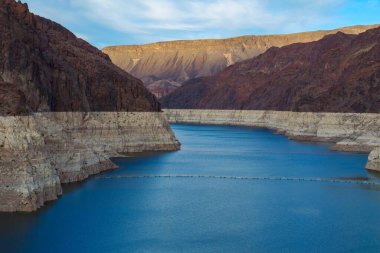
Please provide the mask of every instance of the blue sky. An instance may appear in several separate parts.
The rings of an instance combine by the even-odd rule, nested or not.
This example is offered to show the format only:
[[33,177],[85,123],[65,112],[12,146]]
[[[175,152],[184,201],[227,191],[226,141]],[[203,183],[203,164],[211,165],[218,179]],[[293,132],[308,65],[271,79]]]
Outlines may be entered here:
[[109,45],[132,44],[141,44],[161,41],[187,39],[222,38],[251,34],[272,34],[298,32],[322,29],[331,29],[344,26],[380,23],[380,0],[262,0],[22,0],[27,2],[31,11],[41,16],[49,18],[63,25],[80,37],[100,48]]

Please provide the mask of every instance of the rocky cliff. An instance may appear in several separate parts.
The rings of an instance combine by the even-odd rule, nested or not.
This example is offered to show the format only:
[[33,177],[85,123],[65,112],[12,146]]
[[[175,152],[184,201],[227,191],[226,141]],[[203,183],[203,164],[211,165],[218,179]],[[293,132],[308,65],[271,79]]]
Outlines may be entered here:
[[108,158],[130,153],[145,151],[165,151],[178,149],[179,145],[162,113],[158,112],[93,112],[89,113],[77,112],[49,112],[23,116],[0,116],[0,211],[34,211],[47,201],[56,199],[62,192],[61,184],[70,182],[81,181],[89,176],[105,170],[117,168]]
[[170,122],[177,123],[212,124],[247,126],[269,128],[286,135],[293,139],[312,141],[325,141],[337,143],[331,148],[342,151],[363,152],[370,153],[366,168],[370,170],[380,171],[380,114],[362,113],[324,113],[302,112],[274,111],[232,110],[187,110],[169,109],[165,111],[166,116]]
[[168,94],[177,88],[185,81],[190,79],[214,74],[233,64],[256,56],[264,52],[271,47],[280,47],[295,43],[316,41],[329,34],[334,34],[340,31],[349,34],[357,34],[377,26],[360,26],[346,27],[334,30],[308,32],[302,33],[282,35],[246,36],[224,39],[162,42],[144,45],[118,46],[105,47],[102,51],[109,55],[113,62],[121,68],[142,79],[148,88],[158,97],[160,97]]
[[229,67],[217,74],[212,76],[190,80],[181,87],[161,100],[163,106],[169,108],[228,109],[275,110],[327,112],[380,112],[380,28],[374,28],[358,35],[349,35],[342,33],[327,36],[320,40],[315,42],[294,44],[280,48],[272,48],[255,58],[238,63]]
[[108,158],[131,152],[166,150],[177,150],[179,145],[162,113],[155,97],[143,86],[142,82],[112,64],[108,56],[74,35],[58,24],[30,13],[26,4],[17,3],[13,0],[0,0],[0,182],[0,211],[34,211],[47,201],[55,199],[63,192],[60,184],[82,180],[93,174],[116,167]]
[[18,115],[26,112],[47,111],[159,111],[160,107],[154,96],[143,87],[142,82],[112,64],[108,56],[86,42],[78,38],[68,30],[56,23],[30,13],[26,4],[17,3],[13,0],[0,0],[0,83],[1,111],[2,115]]

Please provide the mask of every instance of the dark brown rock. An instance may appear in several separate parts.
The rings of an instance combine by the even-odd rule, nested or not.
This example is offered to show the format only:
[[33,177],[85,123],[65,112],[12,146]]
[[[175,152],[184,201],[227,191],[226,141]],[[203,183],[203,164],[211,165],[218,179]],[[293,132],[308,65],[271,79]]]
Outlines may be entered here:
[[280,48],[272,48],[257,57],[231,66],[212,76],[190,80],[181,87],[161,100],[164,108],[228,109],[283,110],[298,111],[353,112],[380,112],[380,28],[375,28],[358,35],[349,35],[339,32],[333,35],[329,35],[316,42],[294,44]]
[[108,56],[56,23],[30,13],[26,4],[17,3],[13,0],[0,0],[0,90],[1,106],[0,115],[18,115],[26,112],[47,111],[160,111],[160,106],[155,97],[144,88],[142,82],[112,64]]
[[13,85],[8,83],[1,83],[0,81],[0,115],[12,115],[16,114],[19,115],[23,115],[27,114],[26,101],[25,96],[23,92]]

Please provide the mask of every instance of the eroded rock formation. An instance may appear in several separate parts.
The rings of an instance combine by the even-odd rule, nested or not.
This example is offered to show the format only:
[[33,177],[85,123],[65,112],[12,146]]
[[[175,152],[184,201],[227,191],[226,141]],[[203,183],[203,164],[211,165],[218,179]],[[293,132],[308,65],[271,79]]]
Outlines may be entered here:
[[376,171],[380,171],[380,147],[378,148],[373,150],[370,154],[368,160],[368,162],[366,166],[367,169]]
[[185,81],[190,79],[214,74],[233,64],[256,56],[264,52],[271,47],[280,47],[295,43],[316,41],[329,34],[334,34],[339,31],[349,34],[357,34],[377,26],[354,26],[333,30],[309,32],[283,35],[247,36],[226,39],[214,40],[202,40],[162,42],[144,45],[114,46],[104,48],[102,51],[109,55],[113,62],[121,68],[142,79],[147,87],[158,97],[164,96],[176,89]]
[[229,67],[217,74],[212,76],[190,80],[181,87],[161,100],[163,107],[170,108],[227,109],[238,109],[294,111],[331,112],[380,112],[380,28],[374,28],[358,35],[349,35],[342,33],[327,36],[320,40],[315,42],[294,44],[280,48],[272,48],[255,58],[238,63]]
[[161,151],[178,149],[179,145],[162,113],[158,112],[93,112],[89,113],[77,112],[47,112],[24,116],[0,116],[0,211],[33,211],[43,205],[46,201],[55,199],[62,193],[61,184],[71,182],[81,181],[91,175],[117,167],[108,159],[127,153],[146,151]]
[[116,168],[109,158],[119,156],[129,152],[156,151],[169,151],[179,149],[179,143],[175,138],[169,126],[159,112],[136,112],[137,120],[133,117],[133,113],[120,113],[116,115],[112,113],[97,114],[90,116],[91,124],[87,124],[82,113],[77,113],[73,116],[69,114],[69,120],[75,121],[63,123],[59,117],[69,113],[63,112],[59,116],[48,113],[36,114],[32,116],[18,116],[0,117],[0,212],[33,211],[44,205],[46,201],[55,200],[62,192],[61,184],[80,181],[100,172]]

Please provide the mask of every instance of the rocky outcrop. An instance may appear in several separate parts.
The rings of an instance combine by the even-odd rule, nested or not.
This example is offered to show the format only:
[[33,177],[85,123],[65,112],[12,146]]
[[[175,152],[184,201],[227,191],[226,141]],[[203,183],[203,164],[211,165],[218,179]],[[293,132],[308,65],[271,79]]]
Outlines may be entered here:
[[108,56],[86,42],[80,39],[58,24],[30,13],[26,4],[10,0],[0,0],[0,186],[0,211],[34,211],[47,201],[55,199],[63,192],[60,184],[82,180],[93,174],[116,167],[108,158],[131,152],[176,150],[180,147],[167,122],[160,111],[160,106],[155,97],[143,86],[142,82],[112,64]]
[[108,158],[136,152],[177,150],[179,145],[162,113],[158,112],[107,112],[91,113],[69,112],[55,112],[53,113],[38,113],[26,116],[16,116],[0,117],[0,151],[1,155],[0,162],[0,211],[34,211],[47,201],[56,199],[62,192],[61,183],[81,181],[91,175],[117,167]]
[[160,105],[152,94],[146,90],[141,81],[120,69],[111,62],[108,56],[86,42],[80,39],[59,24],[30,13],[26,4],[17,3],[13,0],[0,0],[0,95],[1,115],[21,115],[27,112],[56,111],[160,111]]
[[213,76],[190,80],[177,90],[161,100],[163,107],[177,109],[235,109],[258,110],[299,111],[324,112],[380,112],[380,28],[374,28],[358,35],[348,35],[341,33],[327,36],[320,40],[315,42],[295,44],[279,48],[273,48],[254,58],[234,65]]
[[247,36],[225,39],[215,39],[203,40],[162,42],[144,45],[114,46],[104,48],[102,51],[109,55],[113,62],[121,68],[142,79],[148,88],[158,97],[164,96],[172,92],[185,81],[190,79],[214,74],[235,63],[252,58],[264,52],[271,47],[280,47],[296,43],[316,41],[329,34],[334,34],[340,31],[349,34],[358,34],[372,28],[377,27],[377,25],[372,26],[360,26],[346,27],[334,30],[318,31],[293,34],[253,36]]
[[367,169],[376,171],[380,171],[380,148],[377,148],[372,151],[369,156],[367,165],[366,166]]
[[324,141],[337,143],[332,148],[337,150],[357,152],[371,152],[367,166],[368,169],[380,171],[380,132],[380,114],[339,113],[290,112],[284,111],[223,110],[183,110],[169,109],[164,111],[169,122],[178,123],[213,124],[228,125],[247,126],[269,128],[286,135],[293,139],[311,141]]

